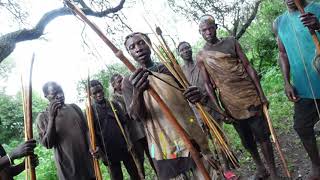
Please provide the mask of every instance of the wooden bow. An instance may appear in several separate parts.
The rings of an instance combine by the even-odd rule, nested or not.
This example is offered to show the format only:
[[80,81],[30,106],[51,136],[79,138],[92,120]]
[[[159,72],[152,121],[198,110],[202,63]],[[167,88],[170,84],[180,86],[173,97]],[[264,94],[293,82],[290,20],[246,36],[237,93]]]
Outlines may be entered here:
[[[87,97],[86,114],[87,120],[90,136],[90,144],[92,151],[96,151],[97,150],[96,143],[94,123],[93,119],[93,115],[91,99],[90,94],[91,96],[90,85],[90,78],[88,74],[87,83]],[[96,178],[96,180],[100,180],[104,179],[102,177],[101,170],[100,168],[98,159],[94,158],[93,160],[94,170]]]
[[[29,73],[29,79],[28,86],[25,88],[23,84],[22,78],[21,77],[22,89],[23,108],[24,118],[24,125],[25,141],[32,139],[33,139],[32,118],[32,75],[33,67],[35,56],[35,54],[33,54],[30,66]],[[33,167],[31,167],[31,158],[32,157],[28,156],[25,161],[26,179],[36,180],[36,175],[35,168]]]
[[287,162],[284,155],[282,150],[278,139],[275,131],[273,127],[272,121],[270,117],[267,105],[264,104],[263,107],[263,112],[267,121],[269,129],[271,133],[271,136],[275,144],[276,149],[278,152],[284,168],[285,172],[289,179],[291,176],[290,172],[288,168]]
[[[149,86],[148,93],[154,98],[156,102],[158,102],[160,108],[164,114],[168,121],[176,131],[181,137],[191,154],[191,156],[199,169],[206,180],[210,180],[210,178],[209,174],[200,158],[200,154],[196,149],[191,142],[189,135],[187,133],[178,122],[169,108],[157,93],[152,87],[153,86]],[[66,5],[76,14],[87,24],[95,31],[98,35],[108,46],[113,52],[128,68],[133,73],[136,69],[132,63],[124,56],[123,52],[116,47],[93,22],[91,22],[81,10],[68,0],[65,0]]]

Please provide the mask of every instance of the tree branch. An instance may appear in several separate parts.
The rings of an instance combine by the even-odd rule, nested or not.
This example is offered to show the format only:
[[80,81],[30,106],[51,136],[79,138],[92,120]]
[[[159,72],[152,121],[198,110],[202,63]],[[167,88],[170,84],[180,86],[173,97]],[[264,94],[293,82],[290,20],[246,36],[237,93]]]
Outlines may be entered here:
[[[53,20],[58,17],[68,15],[72,15],[72,11],[68,8],[66,7],[62,7],[45,13],[33,29],[24,29],[12,32],[4,35],[0,37],[0,63],[8,56],[12,53],[15,48],[16,44],[20,42],[25,41],[36,39],[42,36],[44,32],[45,27]],[[120,0],[119,4],[115,7],[109,8],[103,11],[94,11],[86,6],[86,8],[82,8],[83,11],[86,15],[98,17],[103,17],[109,15],[107,14],[115,13],[122,9],[125,2],[125,0]]]
[[254,8],[250,16],[246,22],[241,28],[237,34],[236,37],[236,39],[239,39],[245,32],[255,18],[257,14],[259,7],[262,1],[263,0],[259,0],[255,2]]
[[240,9],[236,9],[235,13],[235,17],[234,21],[233,25],[234,23],[232,34],[232,36],[236,37],[240,22]]

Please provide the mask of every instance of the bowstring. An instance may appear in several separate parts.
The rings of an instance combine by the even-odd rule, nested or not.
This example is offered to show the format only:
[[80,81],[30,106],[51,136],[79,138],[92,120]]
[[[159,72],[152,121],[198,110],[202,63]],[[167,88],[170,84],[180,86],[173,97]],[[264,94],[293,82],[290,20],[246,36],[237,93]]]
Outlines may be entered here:
[[302,61],[304,68],[305,73],[308,81],[308,84],[310,88],[313,99],[316,109],[318,116],[319,120],[320,118],[320,112],[315,95],[312,84],[310,76],[308,72],[306,64],[305,59],[302,54],[302,50],[300,49],[302,49],[299,43],[297,35],[296,29],[293,23],[291,22],[293,21],[291,17],[288,14],[290,14],[288,10],[287,14],[288,18],[289,16],[290,22],[289,20],[292,30],[293,28],[294,34],[294,35],[298,48],[300,57]]

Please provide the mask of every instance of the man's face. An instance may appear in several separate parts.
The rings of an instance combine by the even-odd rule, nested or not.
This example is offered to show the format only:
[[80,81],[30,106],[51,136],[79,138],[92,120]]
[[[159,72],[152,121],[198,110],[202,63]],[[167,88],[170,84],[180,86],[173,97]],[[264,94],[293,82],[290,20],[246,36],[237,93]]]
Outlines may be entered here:
[[112,85],[114,89],[114,91],[120,94],[122,94],[122,90],[121,87],[123,78],[120,74],[119,76],[116,76],[115,80],[114,78],[114,82],[112,82]]
[[149,47],[146,43],[142,38],[140,34],[137,34],[127,40],[126,45],[127,48],[132,57],[137,61],[140,65],[147,64],[150,59],[151,61],[150,57],[151,51]]
[[178,49],[179,54],[183,60],[192,60],[192,49],[190,45],[191,44],[185,43],[184,43],[180,45]]
[[199,23],[199,31],[203,38],[208,42],[212,42],[216,37],[216,31],[217,27],[216,24],[212,23],[209,23],[206,21]]
[[284,0],[287,6],[290,10],[297,10],[297,8],[295,4],[294,0]]
[[59,85],[55,84],[49,84],[47,91],[48,95],[47,93],[46,98],[50,101],[48,102],[58,101],[63,105],[65,100],[64,93],[62,89]]
[[101,103],[104,101],[104,91],[102,86],[101,85],[97,85],[97,86],[90,87],[91,94],[91,98],[94,99],[95,102],[100,104]]

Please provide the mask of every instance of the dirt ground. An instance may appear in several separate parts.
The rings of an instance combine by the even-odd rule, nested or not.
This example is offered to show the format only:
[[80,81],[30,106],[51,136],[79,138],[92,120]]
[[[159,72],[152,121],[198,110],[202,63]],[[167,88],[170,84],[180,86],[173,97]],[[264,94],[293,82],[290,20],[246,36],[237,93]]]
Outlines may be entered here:
[[[280,130],[276,130],[281,146],[287,160],[290,172],[291,172],[292,179],[297,180],[304,180],[308,177],[311,164],[309,159],[297,135],[292,127],[292,122],[288,122],[288,120],[284,120],[284,123],[289,124],[287,132],[281,132]],[[254,173],[254,166],[252,161],[248,161],[242,165],[238,172],[241,176],[240,180],[245,180],[249,179]],[[281,175],[285,177],[283,169],[282,164],[279,157],[277,152],[275,150],[276,158],[276,164],[278,168]],[[319,134],[320,128],[319,122],[316,127],[318,144],[319,146],[320,136]]]

